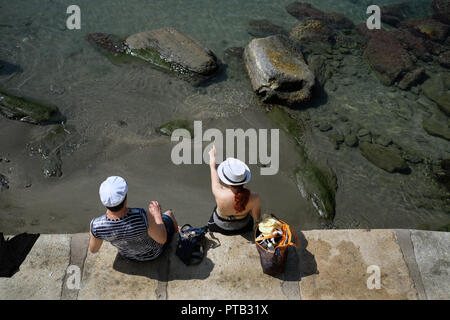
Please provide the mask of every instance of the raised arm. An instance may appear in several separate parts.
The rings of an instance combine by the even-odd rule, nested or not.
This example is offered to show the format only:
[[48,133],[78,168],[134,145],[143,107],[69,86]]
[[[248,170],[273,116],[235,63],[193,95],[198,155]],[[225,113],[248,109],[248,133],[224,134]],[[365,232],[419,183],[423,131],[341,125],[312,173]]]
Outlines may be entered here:
[[167,240],[167,234],[166,229],[164,223],[162,219],[160,204],[156,201],[152,201],[149,205],[149,209],[147,213],[148,227],[148,235],[157,242],[161,244],[165,244]]
[[222,188],[222,186],[220,183],[219,177],[217,172],[216,165],[215,155],[216,151],[214,144],[213,147],[209,152],[210,160],[211,186],[212,192],[216,197]]

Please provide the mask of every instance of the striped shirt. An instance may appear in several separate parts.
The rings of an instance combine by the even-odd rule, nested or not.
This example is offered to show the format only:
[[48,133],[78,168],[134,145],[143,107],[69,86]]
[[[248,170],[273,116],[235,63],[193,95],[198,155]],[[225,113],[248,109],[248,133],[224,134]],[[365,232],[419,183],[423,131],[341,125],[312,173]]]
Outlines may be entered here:
[[123,217],[117,220],[112,220],[107,218],[106,214],[91,221],[90,228],[92,233],[95,237],[109,242],[118,249],[120,255],[127,258],[140,261],[152,260],[156,258],[162,253],[163,245],[157,242],[148,235],[148,223],[145,209],[129,209],[128,213]]

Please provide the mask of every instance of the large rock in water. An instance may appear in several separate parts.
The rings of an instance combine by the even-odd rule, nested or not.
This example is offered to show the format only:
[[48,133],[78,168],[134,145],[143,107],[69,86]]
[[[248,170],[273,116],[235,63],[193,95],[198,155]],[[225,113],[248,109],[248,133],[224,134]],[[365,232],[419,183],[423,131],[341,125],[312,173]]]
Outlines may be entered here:
[[213,52],[205,47],[196,40],[172,28],[162,28],[156,30],[146,31],[129,36],[125,41],[125,43],[129,49],[131,54],[137,57],[152,63],[157,62],[164,65],[169,68],[180,73],[192,73],[204,76],[208,76],[217,70],[218,66],[217,59]]
[[386,171],[391,173],[398,172],[405,173],[408,171],[408,167],[406,163],[401,156],[392,150],[386,147],[377,144],[373,144],[365,142],[361,142],[359,146],[360,151],[363,156],[373,164],[378,167]]
[[434,13],[433,17],[439,20],[444,23],[449,24],[450,24],[450,1],[448,0],[433,0],[433,8],[435,13]]
[[52,122],[56,122],[60,112],[56,106],[44,104],[24,98],[0,92],[0,113],[11,119],[18,120],[34,124],[44,124]]
[[290,43],[289,39],[283,36],[276,35],[265,38],[253,39],[244,50],[244,62],[254,90],[262,99],[265,102],[271,103],[273,102],[288,105],[296,104],[310,99],[315,81],[314,75],[309,68],[305,61],[301,52]]
[[380,81],[384,84],[389,86],[400,80],[403,76],[405,74],[413,69],[414,64],[408,53],[403,47],[393,33],[383,30],[376,30],[371,37],[364,52],[364,56],[367,60],[370,66],[375,72]]

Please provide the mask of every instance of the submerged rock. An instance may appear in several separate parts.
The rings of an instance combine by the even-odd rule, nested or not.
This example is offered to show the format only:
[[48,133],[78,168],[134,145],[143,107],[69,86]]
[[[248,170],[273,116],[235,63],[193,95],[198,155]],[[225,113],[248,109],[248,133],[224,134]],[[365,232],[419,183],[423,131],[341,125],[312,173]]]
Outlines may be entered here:
[[320,217],[327,219],[333,219],[335,214],[335,201],[336,187],[333,181],[337,179],[334,174],[326,172],[311,161],[307,160],[304,165],[296,169],[295,174],[297,185],[302,197],[310,201],[318,213]]
[[438,58],[438,61],[443,67],[450,68],[450,50],[449,50],[440,54]]
[[406,173],[408,172],[408,166],[401,156],[394,151],[390,149],[377,144],[373,144],[365,142],[361,142],[359,146],[360,151],[363,156],[373,164],[378,167],[388,172],[393,173],[395,172]]
[[348,134],[350,135],[345,136],[344,142],[347,146],[352,147],[356,147],[358,144],[358,140],[357,136],[353,134]]
[[449,191],[450,189],[450,158],[446,158],[448,159],[443,159],[440,164],[440,168],[434,172],[435,177],[438,182],[444,184]]
[[[333,66],[329,63],[324,55],[318,55],[314,54],[308,56],[308,66],[315,76],[318,83],[322,86],[331,78],[334,72]],[[329,90],[333,91],[337,89],[335,85],[330,84]]]
[[443,112],[449,116],[450,116],[450,73],[448,72],[433,75],[422,84],[422,90],[426,97],[434,101]]
[[333,40],[333,34],[332,30],[327,27],[322,21],[318,20],[311,20],[313,19],[299,22],[294,26],[290,32],[289,36],[291,40],[292,40],[301,47],[308,46],[309,49],[315,53],[320,52],[326,52],[332,49]]
[[355,27],[352,21],[343,15],[335,12],[327,13],[320,10],[308,3],[294,2],[295,3],[288,4],[285,8],[287,12],[299,20],[311,19],[320,20],[328,27],[332,29],[349,29]]
[[188,72],[204,76],[210,75],[218,69],[217,59],[213,52],[205,47],[196,40],[172,28],[163,28],[155,30],[146,31],[129,36],[125,41],[131,55],[146,61],[182,74]]
[[400,89],[405,90],[409,89],[411,87],[416,85],[421,82],[425,74],[425,72],[424,68],[419,68],[407,73],[397,85]]
[[432,116],[428,118],[423,120],[423,128],[428,134],[448,140],[450,140],[450,119],[441,113],[436,111]]
[[34,124],[45,124],[60,121],[60,116],[58,108],[55,106],[34,101],[24,98],[15,96],[1,92],[0,93],[0,113],[8,118]]
[[450,24],[450,2],[447,0],[433,0],[432,6],[433,6],[434,13],[433,17],[438,20],[446,24]]
[[380,7],[381,11],[381,21],[385,23],[395,27],[399,25],[401,21],[403,21],[406,17],[406,13],[409,8],[409,7],[408,3],[404,2],[404,3],[395,4],[391,5],[388,5]]
[[62,163],[61,154],[59,149],[55,150],[57,151],[51,153],[50,155],[45,158],[44,159],[43,172],[44,176],[48,178],[51,177],[61,177],[63,173],[62,172]]
[[185,129],[189,131],[191,135],[191,137],[193,137],[193,133],[192,122],[186,120],[178,119],[176,120],[172,120],[167,122],[156,129],[156,132],[163,135],[170,136],[171,136],[173,132],[177,129]]
[[410,20],[401,24],[409,28],[421,35],[428,37],[432,40],[441,42],[446,41],[449,30],[448,26],[436,20],[432,19],[416,19]]
[[38,155],[44,160],[43,169],[44,177],[58,177],[62,176],[62,157],[72,154],[77,149],[78,149],[82,142],[81,137],[77,132],[73,126],[58,125],[48,130],[43,136],[42,136],[29,143],[28,147],[32,155]]
[[428,62],[432,60],[431,54],[433,53],[435,44],[430,41],[424,37],[418,36],[412,32],[407,28],[401,28],[390,31],[394,37],[398,40],[405,50],[406,50],[422,61]]
[[225,49],[225,51],[224,52],[226,56],[235,58],[242,59],[244,51],[244,48],[242,47],[232,47]]
[[253,39],[245,49],[244,54],[244,60],[248,74],[254,90],[261,98],[263,102],[277,102],[282,104],[291,105],[303,102],[309,100],[312,94],[312,90],[315,82],[315,78],[305,61],[301,52],[295,47],[290,42],[286,37],[277,35],[265,38]]
[[9,189],[9,183],[8,185],[9,181],[8,180],[4,175],[0,174],[0,191],[2,191],[8,189]]
[[86,35],[86,40],[92,44],[98,49],[104,53],[106,53],[116,56],[128,53],[127,52],[127,47],[124,42],[124,40],[116,36],[111,34],[97,33],[91,33]]
[[408,53],[392,33],[384,30],[377,30],[370,39],[364,52],[364,56],[367,60],[370,66],[375,72],[380,81],[385,85],[391,85],[395,82],[401,79],[404,74],[413,69],[414,64]]
[[273,35],[281,34],[282,35],[287,35],[287,31],[282,27],[272,23],[272,22],[266,19],[253,19],[255,20],[250,20],[248,21],[246,26],[247,32],[251,35],[255,37],[265,37]]

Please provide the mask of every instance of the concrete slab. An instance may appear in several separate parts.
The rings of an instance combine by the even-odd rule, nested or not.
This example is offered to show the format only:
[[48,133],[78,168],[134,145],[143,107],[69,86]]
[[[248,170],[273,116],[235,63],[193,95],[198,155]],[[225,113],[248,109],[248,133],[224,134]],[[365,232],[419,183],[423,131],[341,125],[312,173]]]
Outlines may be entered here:
[[131,299],[136,300],[145,299],[149,299],[153,300],[157,299],[158,278],[160,278],[161,268],[168,268],[162,264],[165,260],[160,257],[154,261],[144,262],[137,262],[124,259],[117,255],[117,249],[107,242],[104,242],[98,253],[94,254],[88,252],[84,265],[80,289],[78,295],[78,300],[91,299]]
[[0,278],[0,299],[35,299],[39,300],[52,299],[60,299],[63,280],[66,270],[69,264],[70,254],[70,235],[41,235],[38,239],[22,264],[19,271],[12,278]]
[[[80,272],[80,276],[84,267],[84,262],[87,254],[89,243],[89,233],[79,233],[71,235],[70,258],[70,266],[75,266],[79,268]],[[66,274],[63,281],[62,291],[61,296],[61,300],[76,300],[78,296],[79,288],[74,287],[69,288],[67,284],[71,282],[75,274],[73,270],[67,270]]]
[[[199,299],[203,300],[226,299],[234,300],[249,299],[265,299],[284,300],[288,298],[283,291],[283,280],[263,274],[257,250],[252,242],[241,236],[226,236],[215,233],[207,235],[208,245],[207,255],[200,265],[192,266],[187,266],[175,255],[170,255],[169,279],[167,291],[169,299]],[[175,240],[172,245],[177,245]]]
[[[306,242],[306,251],[313,255],[317,268],[318,273],[303,277],[300,282],[301,299],[418,299],[417,292],[411,279],[400,249],[392,232],[388,230],[339,230],[315,230],[303,232]],[[367,268],[373,265],[378,266],[381,274],[381,289],[369,289],[367,285],[367,279],[375,273],[367,273]]]
[[407,229],[393,229],[392,232],[394,233],[397,242],[401,249],[403,256],[405,262],[408,268],[410,276],[414,284],[418,294],[418,298],[421,300],[426,300],[427,298],[425,291],[417,262],[415,257],[413,245],[411,239],[411,230]]
[[420,271],[427,298],[432,300],[441,299],[450,300],[450,233],[444,232],[435,232],[411,230],[411,238],[417,263]]

